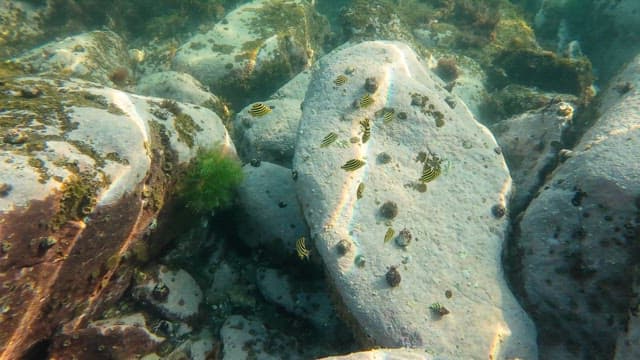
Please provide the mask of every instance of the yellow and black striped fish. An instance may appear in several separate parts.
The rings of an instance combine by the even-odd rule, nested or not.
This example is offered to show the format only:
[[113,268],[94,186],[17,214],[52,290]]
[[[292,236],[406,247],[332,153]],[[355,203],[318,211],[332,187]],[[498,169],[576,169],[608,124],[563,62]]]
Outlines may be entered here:
[[365,165],[365,161],[358,159],[353,159],[349,160],[343,165],[340,167],[346,171],[353,171],[358,169]]
[[322,141],[320,146],[323,147],[329,146],[332,143],[337,139],[337,134],[334,132],[330,132],[330,133],[326,135]]
[[395,231],[390,227],[389,227],[386,232],[384,238],[384,243],[386,243],[392,239],[395,233]]
[[334,84],[338,86],[340,86],[346,83],[348,79],[345,75],[339,74],[334,81]]
[[394,118],[395,110],[393,109],[386,109],[383,114],[383,122],[386,124],[390,123],[393,119]]
[[374,101],[372,97],[371,97],[369,93],[365,93],[359,100],[359,106],[362,108],[368,107],[368,106],[372,105]]
[[363,133],[362,138],[362,142],[363,144],[367,142],[370,138],[370,122],[369,118],[365,118],[364,120],[360,121],[360,125],[362,126]]
[[302,236],[296,242],[296,250],[297,254],[300,259],[300,260],[309,259],[310,253],[311,251],[306,247],[305,238],[306,237]]
[[271,108],[267,105],[263,103],[254,103],[249,110],[249,113],[254,117],[260,117],[265,115],[271,112]]
[[358,186],[357,188],[356,195],[357,199],[361,199],[363,196],[363,192],[364,194],[365,187],[364,183],[361,182]]
[[441,171],[440,161],[429,161],[424,165],[421,177],[420,178],[420,182],[425,183],[427,183],[433,180],[440,175]]

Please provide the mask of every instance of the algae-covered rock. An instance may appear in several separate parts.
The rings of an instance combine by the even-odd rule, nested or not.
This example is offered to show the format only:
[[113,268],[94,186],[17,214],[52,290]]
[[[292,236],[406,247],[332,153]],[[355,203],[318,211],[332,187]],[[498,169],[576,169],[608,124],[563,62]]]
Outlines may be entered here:
[[4,78],[0,86],[0,135],[0,232],[3,236],[0,255],[0,282],[10,286],[0,299],[0,307],[5,310],[0,316],[0,353],[7,358],[18,358],[32,345],[50,336],[56,328],[78,317],[89,319],[118,298],[128,287],[133,261],[146,261],[151,248],[163,243],[146,241],[159,225],[157,219],[171,193],[180,166],[185,166],[200,147],[225,146],[235,151],[219,118],[211,111],[198,106],[139,96],[79,80],[53,80],[37,77]]
[[266,97],[286,81],[311,64],[324,36],[326,23],[307,2],[299,0],[256,0],[240,6],[226,15],[224,19],[207,32],[196,34],[178,49],[174,62],[174,69],[189,73],[197,79],[210,87],[213,92],[229,100],[236,105],[244,106],[249,98]]
[[450,96],[437,76],[425,68],[416,54],[404,43],[376,41],[363,43],[337,51],[323,58],[313,76],[306,94],[294,160],[294,169],[298,174],[296,192],[311,232],[311,238],[322,259],[348,321],[362,339],[379,346],[422,348],[434,354],[455,358],[533,358],[537,356],[535,331],[533,324],[514,298],[503,276],[500,260],[507,227],[507,218],[491,209],[505,204],[511,190],[511,178],[493,137],[485,127],[476,122],[462,101],[456,98],[457,106],[453,107],[445,100]]
[[132,79],[129,56],[126,45],[121,37],[112,31],[92,31],[68,37],[60,41],[51,42],[31,50],[24,54],[10,61],[20,64],[27,72],[43,76],[67,78],[75,77],[100,83],[106,86],[119,87],[127,85]]
[[43,36],[45,32],[39,19],[41,15],[42,10],[24,1],[2,1],[0,4],[0,58],[4,58],[16,55],[16,53],[23,50],[30,45],[32,45]]
[[137,94],[164,98],[173,100],[207,107],[215,111],[223,109],[224,105],[219,98],[210,92],[197,80],[188,74],[171,71],[163,71],[144,76],[137,81],[135,91]]

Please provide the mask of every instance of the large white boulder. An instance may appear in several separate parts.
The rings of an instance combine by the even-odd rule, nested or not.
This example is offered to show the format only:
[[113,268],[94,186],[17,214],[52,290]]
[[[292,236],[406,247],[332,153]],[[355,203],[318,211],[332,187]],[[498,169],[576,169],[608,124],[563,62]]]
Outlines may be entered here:
[[[506,283],[500,261],[507,223],[502,211],[510,191],[511,179],[502,156],[495,151],[497,144],[488,130],[476,121],[461,101],[453,109],[445,100],[449,95],[441,81],[423,66],[414,52],[406,45],[396,42],[373,41],[342,49],[323,58],[313,76],[305,98],[293,168],[299,174],[295,188],[311,233],[313,244],[321,256],[342,307],[360,338],[381,346],[423,348],[434,354],[456,358],[537,358],[536,334],[532,323],[516,301]],[[435,156],[441,158],[440,175],[426,184],[420,181],[425,164],[437,164]],[[364,166],[353,171],[346,171],[352,159],[364,161]],[[370,120],[370,139],[363,144],[365,118]],[[446,308],[450,314],[438,315]],[[332,136],[337,140],[327,145]]]

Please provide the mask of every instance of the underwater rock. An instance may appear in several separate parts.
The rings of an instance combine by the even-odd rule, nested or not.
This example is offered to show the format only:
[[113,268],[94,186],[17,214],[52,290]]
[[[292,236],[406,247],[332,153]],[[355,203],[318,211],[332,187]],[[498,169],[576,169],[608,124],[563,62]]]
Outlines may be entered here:
[[34,44],[41,39],[45,32],[39,19],[43,15],[44,7],[37,7],[30,4],[26,1],[2,1],[0,4],[0,45],[0,58],[4,59],[8,57],[13,56],[27,47]]
[[222,359],[227,360],[257,358],[267,360],[292,359],[305,358],[296,352],[296,340],[284,334],[278,333],[273,330],[268,330],[263,323],[258,320],[247,318],[241,315],[232,315],[226,319],[220,331],[220,336],[223,343],[223,355]]
[[[521,211],[534,196],[547,174],[556,165],[559,151],[563,148],[562,135],[572,124],[574,105],[568,102],[558,101],[540,109],[528,112],[502,121],[489,127],[497,139],[508,166],[516,188],[509,203],[510,211],[517,213]],[[568,109],[572,111],[563,111]]]
[[[12,285],[0,300],[3,321],[0,325],[0,357],[19,358],[29,347],[50,336],[60,324],[64,324],[79,316],[90,320],[101,309],[116,301],[129,285],[131,269],[135,261],[146,261],[150,253],[164,245],[166,240],[146,241],[164,222],[158,217],[172,189],[173,169],[188,163],[201,148],[225,143],[229,151],[235,151],[227,133],[219,118],[211,111],[188,104],[174,104],[181,112],[179,117],[162,108],[163,99],[143,97],[79,80],[52,80],[36,77],[3,79],[3,87],[9,91],[0,93],[0,106],[6,115],[0,126],[1,133],[18,126],[27,136],[25,143],[17,145],[0,143],[0,184],[11,184],[11,190],[0,196],[0,283]],[[42,90],[42,95],[35,98],[17,98],[10,90],[34,86]]]
[[[500,269],[500,256],[507,229],[507,218],[495,219],[490,208],[497,203],[505,203],[510,191],[511,180],[503,156],[494,151],[497,144],[489,131],[474,120],[463,102],[446,91],[441,80],[421,64],[416,54],[407,45],[397,42],[371,41],[334,51],[321,59],[306,94],[293,165],[299,175],[295,188],[314,242],[347,319],[360,340],[374,346],[426,348],[435,354],[453,358],[537,358],[535,328],[510,291]],[[365,78],[377,77],[379,85],[368,107],[353,108],[352,103],[363,96]],[[383,239],[390,228],[398,232],[404,228],[411,229],[412,243],[405,249]],[[362,131],[361,120],[370,118],[370,139],[365,143],[347,141]],[[453,314],[434,320],[427,304],[439,302]],[[380,216],[379,209],[386,200],[397,204],[397,216],[387,219]],[[395,288],[387,284],[385,275],[392,266],[402,275],[402,283]],[[350,159],[362,159],[364,166],[349,172],[339,169]],[[428,184],[419,181],[426,168],[436,166],[439,176],[431,178]],[[353,243],[351,251],[342,255],[335,248],[344,238]],[[338,140],[325,148],[320,144],[330,131],[338,134]],[[391,164],[380,164],[375,158],[384,151],[394,160]],[[348,73],[348,80],[338,88],[334,82],[336,75]],[[464,295],[445,298],[445,291],[455,286]],[[391,108],[395,114],[404,113],[407,117],[384,119]],[[367,193],[358,200],[357,190],[363,182]],[[452,96],[459,104],[451,109],[446,100]],[[435,118],[442,118],[448,124],[438,128]],[[491,346],[500,338],[500,349]],[[418,191],[419,185],[424,185],[425,192]],[[393,276],[391,285],[398,285]]]
[[165,71],[151,74],[139,79],[136,84],[136,93],[142,95],[158,97],[175,100],[176,101],[195,104],[209,108],[215,111],[223,106],[219,98],[211,93],[197,80],[188,74],[171,71]]
[[[198,312],[198,308],[203,299],[203,294],[200,288],[193,278],[184,270],[171,271],[164,266],[160,266],[136,277],[136,283],[132,289],[132,296],[136,299],[144,304],[150,305],[165,317],[170,320],[188,320],[194,317]],[[163,289],[161,297],[157,295],[158,289]]]
[[[238,189],[239,205],[244,214],[243,226],[239,227],[239,236],[245,244],[252,248],[263,247],[276,259],[284,260],[296,255],[295,241],[302,236],[308,237],[308,230],[296,197],[290,170],[281,166],[263,161],[260,167],[244,166],[245,179]],[[285,207],[278,206],[282,202],[287,203]]]
[[37,74],[41,76],[65,76],[97,82],[105,86],[122,87],[133,81],[129,67],[130,60],[124,40],[118,35],[111,31],[92,31],[68,37],[60,41],[51,42],[31,50],[17,58],[10,60],[24,68],[27,72]]
[[268,100],[264,102],[265,106],[269,107],[270,111],[262,116],[257,116],[250,114],[253,103],[237,113],[233,121],[233,138],[239,155],[245,162],[254,158],[291,168],[291,162],[293,157],[296,140],[296,133],[301,115],[300,100],[285,98],[280,99]]
[[[634,316],[629,315],[629,308],[636,309],[632,299],[635,295],[634,284],[638,279],[637,265],[640,259],[636,250],[640,223],[640,170],[637,160],[640,137],[638,125],[640,121],[640,93],[634,90],[622,95],[612,86],[600,95],[598,108],[592,111],[599,116],[573,149],[572,155],[556,168],[522,215],[515,244],[520,262],[516,265],[522,272],[515,277],[541,334],[540,343],[541,358],[572,358],[577,353],[596,358],[610,358],[619,336],[624,336],[627,324]],[[612,83],[630,81],[636,89],[640,84],[637,75],[640,71],[640,57],[636,57]]]
[[266,97],[280,85],[302,70],[308,67],[313,62],[314,52],[318,51],[327,31],[326,20],[320,17],[312,6],[305,1],[299,0],[277,2],[269,0],[255,0],[239,6],[225,16],[224,20],[214,25],[212,29],[204,33],[197,33],[179,48],[174,59],[174,69],[180,71],[189,73],[206,85],[217,95],[224,97],[236,105],[246,105],[247,98]]
[[316,360],[372,360],[376,359],[399,360],[432,360],[437,358],[427,353],[422,349],[412,349],[404,348],[402,349],[380,349],[370,350],[341,355],[331,356],[319,358]]
[[[179,345],[170,353],[162,358],[174,360],[175,359],[206,360],[209,359],[220,359],[220,343],[214,339],[218,338],[206,328],[197,334],[191,335]],[[145,360],[154,360],[152,359],[142,358]]]
[[140,313],[91,322],[84,328],[68,332],[64,330],[59,334],[55,335],[48,350],[49,358],[63,359],[82,358],[102,359],[106,358],[129,359],[154,352],[165,339],[154,334],[147,327],[144,315]]
[[328,293],[324,291],[324,283],[322,280],[310,281],[302,283],[294,280],[288,275],[279,270],[267,268],[259,268],[256,275],[257,279],[256,283],[260,292],[268,301],[281,306],[288,312],[295,315],[308,320],[319,330],[325,333],[335,335],[339,331],[338,327],[340,323],[335,312]]

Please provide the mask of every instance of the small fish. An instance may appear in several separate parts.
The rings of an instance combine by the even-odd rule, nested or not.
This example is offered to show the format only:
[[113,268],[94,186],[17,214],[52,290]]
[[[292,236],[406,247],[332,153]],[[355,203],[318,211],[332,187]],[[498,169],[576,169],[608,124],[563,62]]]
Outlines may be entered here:
[[363,130],[362,141],[363,144],[367,142],[370,138],[370,122],[369,118],[365,118],[364,120],[360,121],[360,125],[361,125]]
[[427,183],[433,180],[440,175],[441,171],[441,167],[439,162],[433,163],[428,162],[424,164],[422,175],[420,178],[420,182],[425,183]]
[[386,232],[384,238],[384,243],[386,243],[390,241],[393,237],[395,233],[395,231],[390,227],[389,227]]
[[337,139],[337,135],[335,132],[331,132],[325,136],[321,143],[321,147],[327,147]]
[[346,83],[348,79],[345,75],[339,74],[334,81],[334,84],[338,86],[340,86]]
[[353,171],[358,169],[365,165],[365,161],[358,159],[353,159],[349,160],[343,165],[340,167],[346,171]]
[[306,258],[308,261],[310,254],[310,250],[306,248],[305,237],[303,236],[296,241],[296,251],[300,260],[304,260]]
[[390,123],[393,119],[394,118],[395,110],[393,109],[388,109],[384,111],[383,116],[383,122],[386,124]]
[[368,107],[368,106],[372,105],[374,101],[372,97],[371,97],[369,93],[365,93],[359,100],[359,106],[362,108]]
[[358,185],[356,193],[357,199],[361,199],[363,196],[363,192],[364,194],[365,186],[362,182]]
[[250,114],[255,117],[260,117],[265,115],[271,112],[271,108],[263,103],[256,103],[251,106],[251,107],[249,111]]

